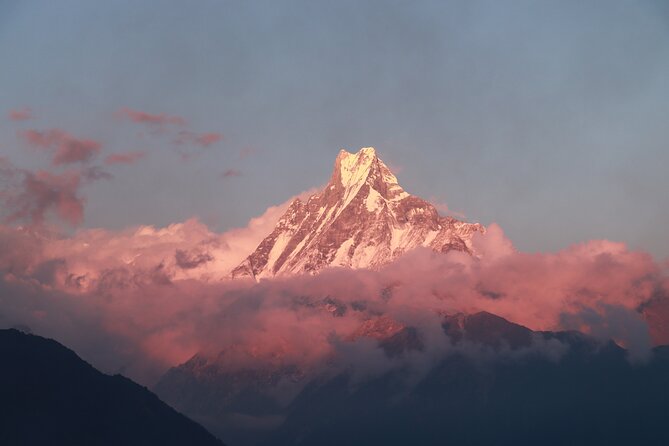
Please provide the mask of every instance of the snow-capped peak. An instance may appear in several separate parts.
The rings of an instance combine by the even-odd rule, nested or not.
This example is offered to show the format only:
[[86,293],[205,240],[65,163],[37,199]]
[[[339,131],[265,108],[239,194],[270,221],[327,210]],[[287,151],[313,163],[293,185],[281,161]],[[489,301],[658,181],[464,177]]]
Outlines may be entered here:
[[364,148],[354,155],[342,149],[337,159],[338,165],[339,179],[343,187],[350,187],[363,181],[365,181],[374,162],[377,159],[374,148]]
[[366,147],[353,154],[342,149],[337,156],[331,180],[323,191],[313,195],[305,202],[295,200],[279,221],[274,230],[243,263],[232,271],[233,277],[242,276],[261,277],[304,272],[314,273],[328,266],[340,266],[358,268],[378,268],[417,246],[425,246],[440,252],[452,250],[471,252],[472,234],[486,230],[481,225],[462,222],[450,217],[441,217],[433,205],[404,191],[390,170],[377,155],[374,148]]
[[366,184],[379,193],[386,199],[396,200],[409,195],[399,186],[397,179],[383,161],[378,158],[373,147],[361,148],[357,153],[350,153],[343,149],[339,152],[330,184],[331,188],[344,188],[343,194],[345,198],[355,196],[363,185]]

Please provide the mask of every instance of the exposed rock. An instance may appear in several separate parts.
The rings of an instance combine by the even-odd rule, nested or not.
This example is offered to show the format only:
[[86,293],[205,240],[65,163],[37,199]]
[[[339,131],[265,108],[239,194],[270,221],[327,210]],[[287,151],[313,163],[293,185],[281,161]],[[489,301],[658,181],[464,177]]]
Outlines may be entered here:
[[294,200],[277,224],[274,230],[245,261],[232,271],[232,277],[252,277],[256,279],[284,274],[315,273],[328,266],[375,269],[388,263],[410,250],[419,247],[428,247],[437,252],[458,251],[472,253],[471,239],[474,233],[486,231],[482,225],[463,222],[451,217],[442,217],[432,204],[403,190],[396,178],[372,148],[364,148],[354,155],[342,149],[337,157],[332,177],[324,190],[311,196],[306,202]]

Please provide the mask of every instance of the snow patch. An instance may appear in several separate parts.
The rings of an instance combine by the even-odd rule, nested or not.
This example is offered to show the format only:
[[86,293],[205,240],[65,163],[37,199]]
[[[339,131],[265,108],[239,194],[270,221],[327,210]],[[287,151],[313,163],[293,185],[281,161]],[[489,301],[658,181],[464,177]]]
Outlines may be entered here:
[[353,238],[350,238],[342,243],[336,253],[330,265],[337,266],[350,266],[350,261],[348,257],[348,253],[350,248],[354,242]]
[[371,213],[378,213],[383,207],[385,201],[381,195],[374,189],[370,189],[369,193],[365,199],[365,203],[367,210]]
[[291,238],[291,234],[287,232],[281,232],[277,238],[268,255],[266,270],[268,271],[272,271],[277,260],[283,252]]

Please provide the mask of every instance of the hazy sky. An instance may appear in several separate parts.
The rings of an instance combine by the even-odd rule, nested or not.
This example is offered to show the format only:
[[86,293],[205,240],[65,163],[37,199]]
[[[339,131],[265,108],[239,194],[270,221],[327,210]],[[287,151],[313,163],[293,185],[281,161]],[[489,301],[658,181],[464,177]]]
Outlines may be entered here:
[[[85,227],[121,228],[137,224],[163,225],[196,216],[219,230],[241,225],[270,206],[327,181],[338,150],[372,146],[395,171],[405,190],[465,214],[468,220],[500,224],[519,249],[547,251],[597,237],[623,241],[663,258],[669,256],[669,175],[669,3],[662,1],[464,1],[458,2],[266,1],[0,1],[0,152],[16,165],[35,170],[49,161],[16,137],[19,131],[58,129],[103,143],[100,161],[109,153],[143,151],[148,155],[134,165],[109,167],[115,178],[86,185]],[[185,118],[188,125],[166,130],[134,124],[117,113],[124,108]],[[173,133],[178,131],[223,133],[224,139],[204,148],[174,143]],[[33,119],[19,121],[7,119],[10,110],[32,109]]]

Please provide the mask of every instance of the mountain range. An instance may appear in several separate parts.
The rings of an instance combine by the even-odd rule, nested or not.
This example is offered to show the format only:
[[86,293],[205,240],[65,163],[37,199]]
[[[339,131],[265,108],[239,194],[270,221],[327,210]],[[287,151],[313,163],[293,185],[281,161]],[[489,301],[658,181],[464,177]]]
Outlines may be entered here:
[[[263,368],[249,368],[232,373],[222,372],[219,363],[198,356],[168,372],[154,389],[161,397],[236,445],[404,445],[411,444],[434,445],[626,445],[631,444],[658,445],[669,444],[669,385],[669,346],[656,347],[647,363],[631,364],[625,350],[611,341],[600,341],[578,332],[537,332],[489,313],[480,313],[443,315],[441,320],[442,334],[453,344],[453,350],[436,358],[434,364],[421,370],[399,366],[361,380],[354,369],[324,370],[313,376],[305,376],[297,366],[286,365]],[[394,326],[382,322],[366,326],[358,335],[373,338],[387,359],[399,362],[424,349],[422,334],[411,327]],[[292,382],[297,390],[289,402],[283,404],[277,398]]]

